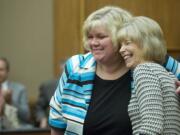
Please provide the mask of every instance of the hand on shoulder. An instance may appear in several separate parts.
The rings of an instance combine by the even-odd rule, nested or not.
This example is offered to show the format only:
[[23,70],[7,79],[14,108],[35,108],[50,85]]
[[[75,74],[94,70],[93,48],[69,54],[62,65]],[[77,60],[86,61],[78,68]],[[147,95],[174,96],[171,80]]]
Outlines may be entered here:
[[177,87],[176,92],[179,96],[180,94],[180,81],[176,81],[176,85]]

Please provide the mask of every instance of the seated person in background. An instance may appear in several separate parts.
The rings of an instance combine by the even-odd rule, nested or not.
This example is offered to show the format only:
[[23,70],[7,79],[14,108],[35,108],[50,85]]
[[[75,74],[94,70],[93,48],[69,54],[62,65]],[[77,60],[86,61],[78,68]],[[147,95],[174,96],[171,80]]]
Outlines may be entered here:
[[58,80],[50,80],[48,81],[47,81],[41,84],[39,90],[39,95],[38,100],[36,106],[36,110],[35,114],[36,120],[37,121],[40,128],[47,128],[48,126],[47,122],[49,107],[49,102],[56,88],[58,82],[56,81]]
[[30,113],[28,105],[27,95],[26,93],[26,89],[22,84],[9,81],[8,79],[9,69],[10,71],[10,66],[8,60],[5,58],[0,58],[0,83],[1,87],[4,97],[5,100],[7,104],[11,105],[17,108],[18,119],[23,128],[24,127],[29,127],[28,124],[29,119],[30,117]]
[[[41,84],[39,90],[39,95],[38,100],[36,106],[36,110],[35,114],[36,120],[37,121],[40,128],[47,128],[48,126],[48,120],[47,122],[48,118],[49,108],[49,103],[52,96],[53,95],[58,83],[58,80],[56,79],[52,80],[49,80]],[[63,70],[65,62],[65,60],[63,60],[60,63],[59,67],[60,69],[60,73]]]
[[0,85],[0,132],[1,130],[12,129],[16,129],[20,127],[17,115],[17,108],[11,105],[7,104],[4,98],[4,96]]

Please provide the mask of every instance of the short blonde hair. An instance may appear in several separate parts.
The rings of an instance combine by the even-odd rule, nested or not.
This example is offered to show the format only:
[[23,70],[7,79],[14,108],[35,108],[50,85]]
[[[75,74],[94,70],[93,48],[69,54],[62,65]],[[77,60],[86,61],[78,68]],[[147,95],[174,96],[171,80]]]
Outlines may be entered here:
[[112,41],[114,46],[118,44],[117,39],[117,30],[125,23],[129,21],[132,17],[132,15],[127,11],[118,7],[111,6],[107,6],[102,8],[98,10],[97,10],[88,16],[88,17],[85,21],[83,27],[83,40],[84,46],[86,50],[90,50],[89,46],[87,42],[88,38],[88,34],[91,29],[97,26],[102,26],[102,25],[110,32]]
[[145,57],[145,60],[157,62],[157,63],[162,64],[165,60],[165,56],[167,52],[166,45],[166,44],[162,30],[158,23],[152,19],[151,19],[147,17],[139,16],[140,17],[135,17],[125,24],[123,26],[119,31],[117,35],[119,43],[120,42],[122,42],[126,40],[130,40],[133,42],[137,43],[137,46],[138,44],[140,48],[142,48],[144,59]]

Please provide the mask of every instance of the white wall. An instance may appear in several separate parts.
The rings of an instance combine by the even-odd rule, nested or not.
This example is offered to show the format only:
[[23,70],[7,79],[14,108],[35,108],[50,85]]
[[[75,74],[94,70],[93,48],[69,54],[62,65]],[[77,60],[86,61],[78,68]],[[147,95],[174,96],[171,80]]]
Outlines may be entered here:
[[35,101],[37,97],[39,84],[43,81],[53,78],[53,0],[0,0],[0,55],[8,58],[11,65],[11,69],[9,78],[14,81],[22,82],[28,89],[28,93],[29,99]]

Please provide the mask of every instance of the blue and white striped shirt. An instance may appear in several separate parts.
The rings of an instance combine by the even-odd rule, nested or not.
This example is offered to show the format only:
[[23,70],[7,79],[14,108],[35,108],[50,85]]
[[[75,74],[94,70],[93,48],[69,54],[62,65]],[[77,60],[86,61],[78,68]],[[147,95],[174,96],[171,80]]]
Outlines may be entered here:
[[[64,129],[65,131],[65,135],[82,135],[83,133],[83,125],[91,97],[91,93],[93,88],[93,82],[95,74],[96,65],[96,61],[91,53],[88,53],[84,55],[77,55],[73,56],[66,62],[65,69],[59,81],[59,83],[54,95],[51,100],[50,103],[50,109],[49,122],[50,126],[57,128]],[[172,72],[180,79],[180,63],[179,63],[171,57],[167,57],[167,61],[165,65],[164,65],[167,69],[168,70]]]

